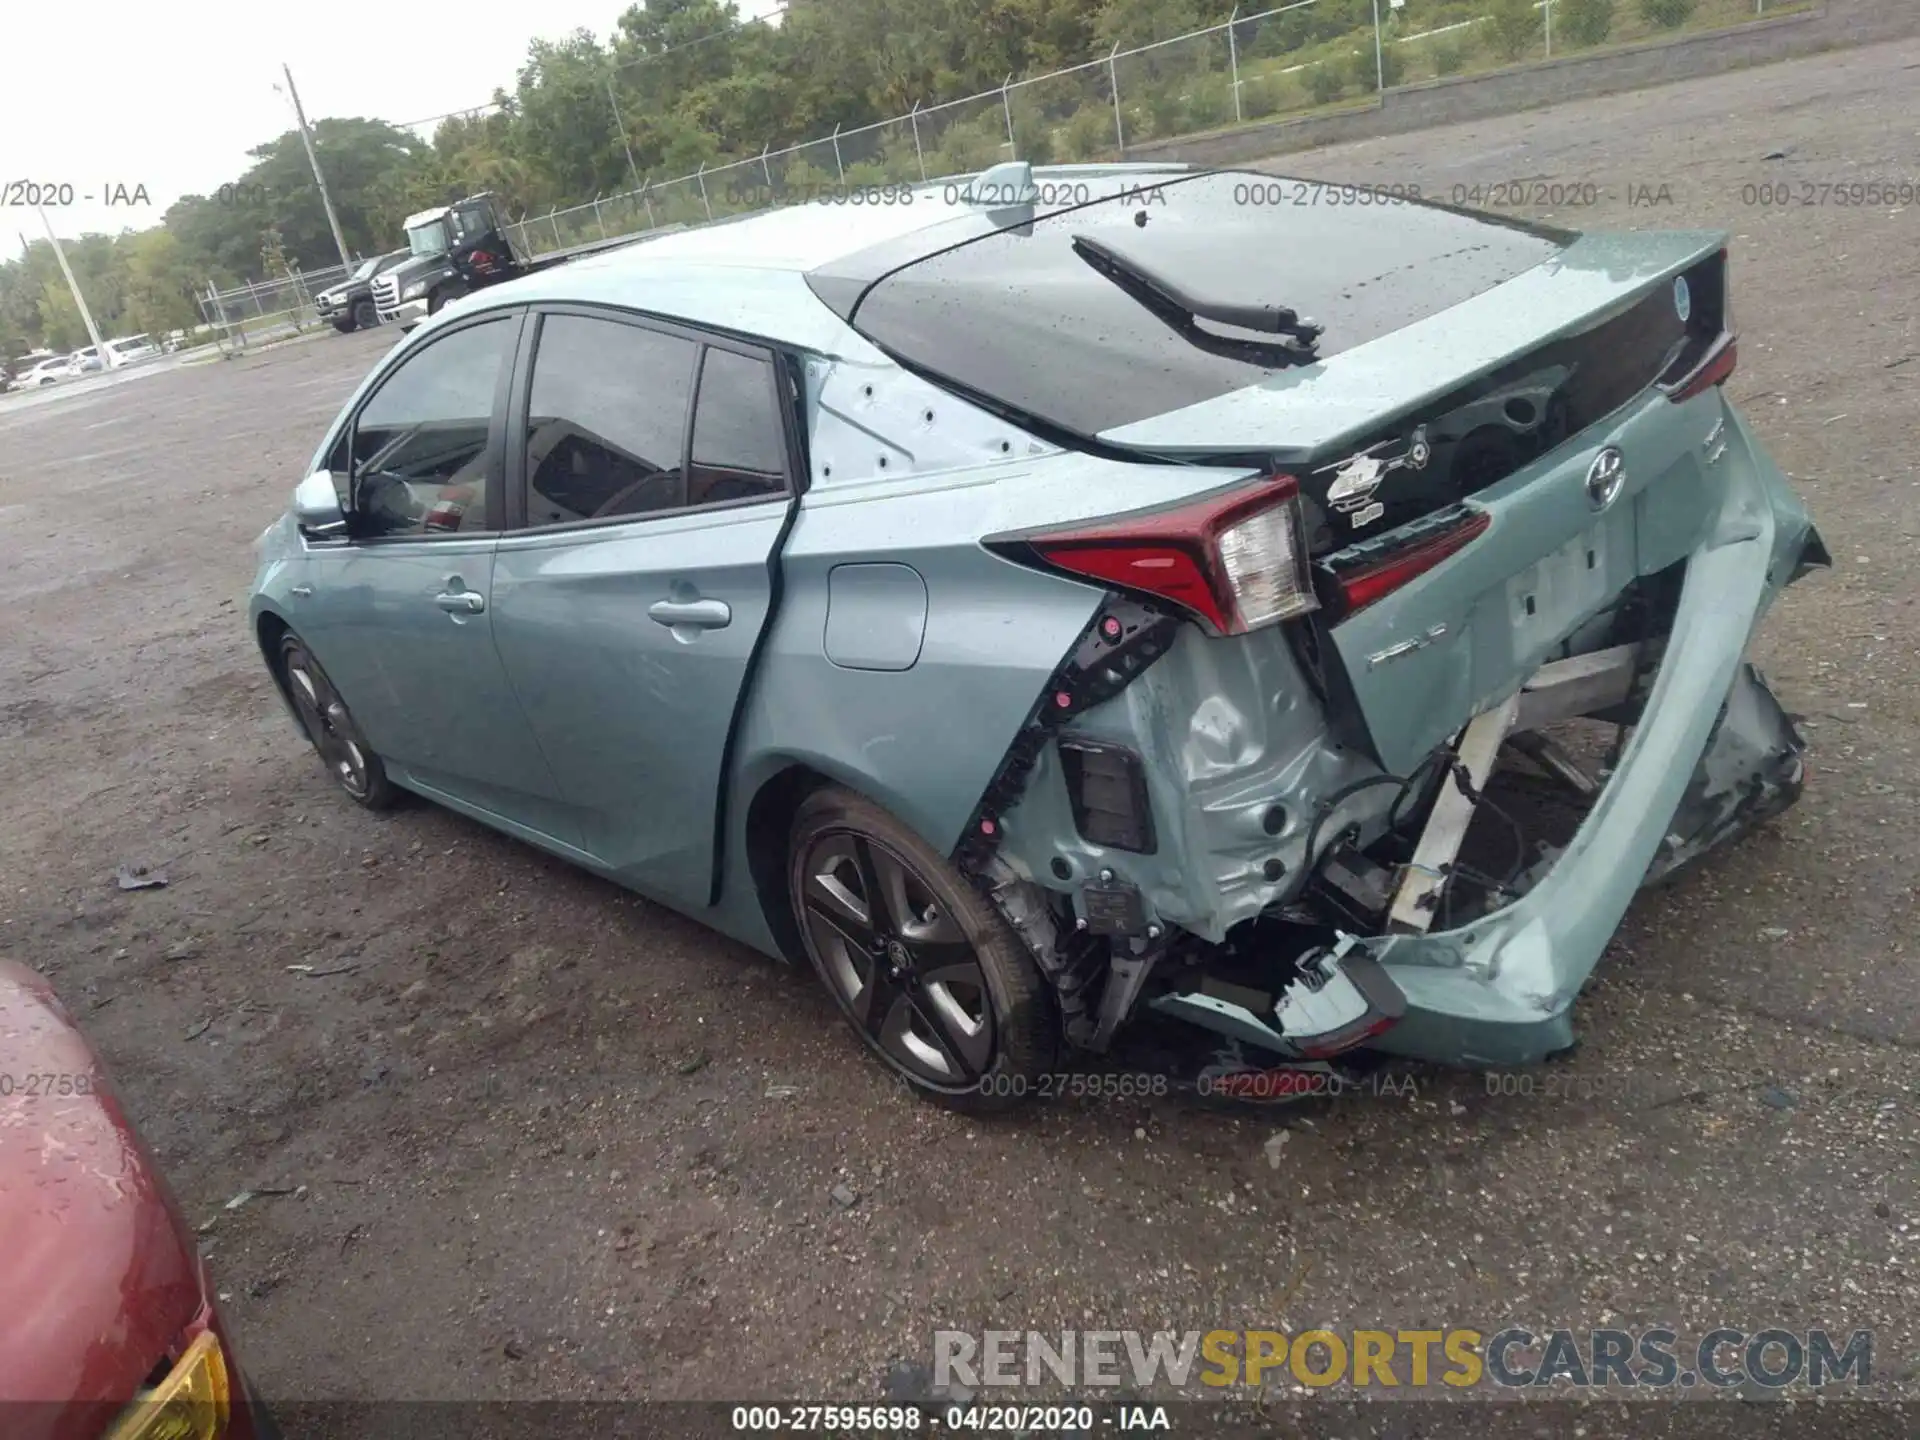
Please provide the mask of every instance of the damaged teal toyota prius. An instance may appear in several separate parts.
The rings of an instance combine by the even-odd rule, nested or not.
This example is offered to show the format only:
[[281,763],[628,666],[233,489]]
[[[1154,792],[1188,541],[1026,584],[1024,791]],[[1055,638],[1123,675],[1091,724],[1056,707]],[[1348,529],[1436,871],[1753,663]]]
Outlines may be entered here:
[[1148,1017],[1201,1043],[1215,1068],[1325,1067],[1356,1051],[1475,1066],[1532,1063],[1572,1044],[1571,1007],[1635,894],[1797,799],[1804,743],[1744,653],[1782,588],[1829,560],[1805,512],[1722,390],[1736,363],[1728,251],[1716,233],[1578,235],[1409,200],[1333,206],[1320,185],[1231,172],[1007,164],[974,177],[803,205],[658,236],[480,292],[433,319],[381,361],[330,428],[287,516],[262,535],[250,624],[281,693],[342,789],[370,808],[411,790],[597,872],[775,956],[811,964],[867,1047],[921,1092],[960,1107],[1007,1105],[1074,1052],[1107,1052]]

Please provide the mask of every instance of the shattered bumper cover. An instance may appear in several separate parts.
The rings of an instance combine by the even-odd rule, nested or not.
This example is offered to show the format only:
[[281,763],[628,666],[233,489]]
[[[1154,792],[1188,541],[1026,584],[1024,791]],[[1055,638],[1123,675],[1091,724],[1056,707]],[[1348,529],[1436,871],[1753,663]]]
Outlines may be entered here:
[[1553,869],[1520,900],[1453,931],[1362,939],[1357,948],[1377,961],[1406,998],[1404,1018],[1372,1043],[1383,1051],[1455,1065],[1520,1065],[1537,1061],[1572,1044],[1571,1007],[1642,885],[1669,878],[1710,850],[1792,804],[1804,783],[1804,742],[1744,654],[1759,620],[1784,586],[1828,558],[1804,510],[1730,406],[1726,418],[1738,441],[1725,459],[1730,469],[1723,503],[1692,555],[1665,654],[1636,728],[1608,784]]

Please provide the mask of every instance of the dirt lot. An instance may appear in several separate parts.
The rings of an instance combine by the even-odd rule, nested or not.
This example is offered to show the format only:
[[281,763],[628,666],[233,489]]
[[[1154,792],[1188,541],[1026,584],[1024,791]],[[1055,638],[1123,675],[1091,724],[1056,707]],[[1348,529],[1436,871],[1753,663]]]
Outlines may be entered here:
[[[1920,44],[1904,44],[1287,159],[1289,173],[1447,189],[1531,178],[1596,185],[1599,203],[1555,213],[1570,226],[1711,227],[1733,231],[1743,365],[1731,388],[1806,495],[1839,565],[1794,589],[1766,633],[1760,658],[1814,739],[1813,782],[1799,809],[1672,890],[1639,903],[1578,1013],[1584,1044],[1546,1095],[1489,1095],[1482,1076],[1416,1071],[1417,1094],[1354,1098],[1278,1127],[1154,1102],[1053,1103],[1007,1123],[972,1123],[910,1101],[853,1044],[814,985],[593,879],[424,804],[374,819],[337,798],[279,707],[241,620],[254,536],[283,507],[321,428],[388,337],[338,337],[0,414],[0,952],[45,969],[97,1039],[192,1217],[220,1216],[207,1238],[247,1360],[270,1397],[877,1397],[895,1362],[927,1359],[934,1327],[1498,1326],[1873,1327],[1877,1393],[1920,1394],[1920,959],[1913,879],[1920,866],[1920,558],[1914,413],[1920,402],[1920,207],[1758,206],[1742,187],[1765,182],[1913,181]],[[165,863],[168,888],[125,895],[111,881],[118,862]],[[223,1213],[238,1190],[305,1186]]]

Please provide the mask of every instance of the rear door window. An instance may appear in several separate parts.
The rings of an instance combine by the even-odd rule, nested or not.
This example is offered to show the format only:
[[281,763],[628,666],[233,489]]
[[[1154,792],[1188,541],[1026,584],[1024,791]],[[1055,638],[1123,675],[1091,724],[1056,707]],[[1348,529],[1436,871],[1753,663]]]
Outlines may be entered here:
[[525,450],[525,524],[539,527],[632,517],[685,506],[687,415],[701,346],[688,339],[617,320],[558,313],[544,318],[533,361]]
[[687,503],[694,506],[764,498],[785,492],[787,483],[784,438],[773,367],[768,360],[708,346],[702,366],[693,433]]

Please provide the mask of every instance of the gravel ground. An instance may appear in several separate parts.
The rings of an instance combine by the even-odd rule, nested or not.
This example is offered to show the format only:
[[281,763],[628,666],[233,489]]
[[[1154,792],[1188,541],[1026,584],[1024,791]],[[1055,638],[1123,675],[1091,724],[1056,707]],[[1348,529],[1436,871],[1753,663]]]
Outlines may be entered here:
[[[897,1362],[928,1359],[935,1327],[1634,1326],[1875,1329],[1875,1393],[1915,1395],[1920,1289],[1920,979],[1913,877],[1919,869],[1915,403],[1920,400],[1920,208],[1750,204],[1746,185],[1915,180],[1916,44],[1901,44],[1285,159],[1286,172],[1446,191],[1500,180],[1593,184],[1595,203],[1552,214],[1573,227],[1715,227],[1733,231],[1743,361],[1731,389],[1804,492],[1839,564],[1793,589],[1767,628],[1759,656],[1814,741],[1812,785],[1797,810],[1634,910],[1577,1014],[1584,1044],[1521,1094],[1490,1094],[1484,1077],[1417,1070],[1406,1084],[1280,1120],[1203,1114],[1169,1101],[1060,1102],[985,1124],[915,1104],[859,1052],[814,984],[612,887],[425,804],[372,818],[335,797],[279,707],[242,623],[252,537],[281,509],[323,425],[389,338],[356,334],[0,414],[0,952],[46,969],[98,1042],[191,1216],[220,1216],[206,1238],[247,1360],[269,1397],[877,1397]],[[121,894],[110,878],[123,860],[167,866],[168,888]],[[223,1213],[238,1190],[303,1186]]]

